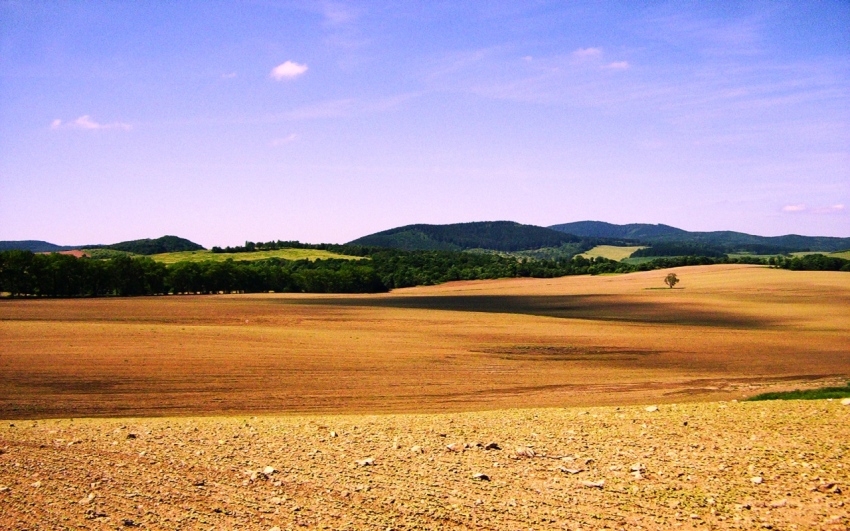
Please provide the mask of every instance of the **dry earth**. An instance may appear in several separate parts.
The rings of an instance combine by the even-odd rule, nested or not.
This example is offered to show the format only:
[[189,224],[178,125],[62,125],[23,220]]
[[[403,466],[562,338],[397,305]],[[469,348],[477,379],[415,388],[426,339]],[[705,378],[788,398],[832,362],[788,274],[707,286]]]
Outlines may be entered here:
[[837,401],[750,403],[730,401],[765,390],[843,382],[850,374],[850,274],[793,272],[743,266],[678,268],[682,289],[658,289],[667,271],[620,276],[454,283],[381,295],[340,296],[268,295],[76,300],[2,300],[0,304],[0,416],[0,498],[0,529],[580,529],[848,529],[850,408]]
[[794,272],[746,266],[676,268],[683,289],[662,288],[667,271],[615,276],[461,282],[376,295],[280,295],[183,296],[76,300],[0,300],[0,419],[99,416],[145,416],[301,412],[430,412],[580,405],[613,405],[741,398],[763,390],[837,383],[850,376],[850,275],[843,273]]
[[850,408],[837,401],[671,404],[649,407],[556,408],[425,415],[90,419],[3,422],[0,433],[0,528],[9,529],[507,529],[848,529],[850,483]]

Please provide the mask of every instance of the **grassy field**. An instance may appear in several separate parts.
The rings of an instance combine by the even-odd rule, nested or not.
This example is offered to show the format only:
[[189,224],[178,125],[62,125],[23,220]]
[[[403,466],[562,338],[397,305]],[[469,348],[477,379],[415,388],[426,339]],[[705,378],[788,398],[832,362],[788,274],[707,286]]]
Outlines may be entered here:
[[683,289],[661,289],[667,270],[616,276],[462,282],[400,290],[380,295],[314,295],[282,294],[0,301],[0,332],[4,349],[0,360],[0,418],[313,412],[372,412],[453,411],[542,406],[595,405],[742,398],[761,392],[840,384],[850,375],[850,274],[834,272],[797,272],[739,265],[674,268]]
[[635,246],[627,247],[604,245],[599,245],[590,250],[580,254],[585,258],[590,258],[601,257],[618,261],[624,260],[637,250],[645,248],[644,246]]
[[299,260],[306,259],[311,260],[332,258],[357,260],[362,258],[343,255],[322,250],[289,248],[276,250],[239,253],[213,253],[209,250],[176,252],[152,255],[151,258],[159,262],[170,264],[183,261],[199,262],[204,261],[223,261],[230,259],[237,261],[250,261],[277,258],[288,260]]
[[814,254],[821,254],[832,257],[836,257],[845,259],[850,260],[850,250],[845,251],[827,253],[829,252],[795,252],[790,254],[793,256],[799,257]]

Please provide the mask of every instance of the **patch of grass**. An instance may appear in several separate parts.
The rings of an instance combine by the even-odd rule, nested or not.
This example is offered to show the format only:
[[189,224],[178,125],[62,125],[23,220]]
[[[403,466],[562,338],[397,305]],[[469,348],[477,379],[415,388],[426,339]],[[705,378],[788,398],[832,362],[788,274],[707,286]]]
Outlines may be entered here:
[[781,400],[801,400],[836,399],[850,397],[850,382],[844,387],[829,387],[817,389],[801,390],[797,390],[785,392],[773,392],[760,394],[746,399],[748,401]]
[[815,254],[821,254],[826,256],[833,257],[841,258],[850,260],[850,250],[844,250],[846,251],[828,252],[813,252],[809,251],[803,252],[795,252],[791,253],[792,256],[797,257],[802,257]]
[[96,249],[82,249],[88,256],[94,259],[111,259],[120,256],[131,256],[129,257],[139,256],[129,252],[102,248]]
[[208,250],[175,252],[152,255],[151,258],[156,261],[168,264],[185,261],[197,262],[208,261],[223,261],[230,259],[237,261],[251,261],[278,258],[288,260],[300,260],[305,259],[309,260],[324,259],[346,259],[357,260],[362,258],[344,255],[322,250],[287,248],[275,250],[235,253],[213,253]]
[[600,245],[579,255],[586,258],[605,257],[603,258],[619,261],[629,258],[635,251],[645,248],[644,246],[622,246]]

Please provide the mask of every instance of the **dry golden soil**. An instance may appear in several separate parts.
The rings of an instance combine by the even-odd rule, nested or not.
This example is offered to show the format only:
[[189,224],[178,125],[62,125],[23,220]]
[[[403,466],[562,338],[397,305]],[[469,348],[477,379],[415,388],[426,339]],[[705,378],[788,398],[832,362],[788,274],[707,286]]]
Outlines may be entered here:
[[78,419],[3,422],[0,434],[0,528],[7,529],[391,529],[523,529],[848,529],[850,496],[850,408],[836,401],[690,403],[675,405],[581,408],[557,408],[421,415]]
[[850,275],[837,272],[795,272],[747,266],[713,266],[675,269],[682,282],[673,290],[662,285],[667,271],[615,276],[520,279],[445,284],[378,295],[281,295],[180,296],[75,300],[0,300],[0,418],[28,418],[316,412],[429,412],[579,405],[605,405],[741,398],[764,390],[835,383],[850,375]]
[[850,377],[850,274],[795,272],[747,266],[712,266],[674,269],[682,281],[674,290],[663,288],[664,271],[628,275],[454,283],[377,295],[250,295],[74,300],[0,300],[0,499],[0,529],[521,529],[755,529],[848,529],[850,408],[837,401],[749,403],[733,401],[762,391],[836,384]]

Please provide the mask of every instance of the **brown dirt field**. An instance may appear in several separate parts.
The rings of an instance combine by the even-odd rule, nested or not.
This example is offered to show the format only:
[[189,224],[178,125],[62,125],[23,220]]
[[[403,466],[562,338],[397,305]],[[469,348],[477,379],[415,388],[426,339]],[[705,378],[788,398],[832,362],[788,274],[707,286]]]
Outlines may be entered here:
[[739,398],[766,390],[837,383],[850,374],[850,274],[825,272],[792,272],[745,265],[677,268],[681,289],[664,289],[662,279],[669,271],[613,276],[461,282],[376,295],[285,295],[183,296],[74,300],[0,300],[0,419],[28,418],[318,412],[428,412],[581,405],[617,405]]
[[655,412],[641,406],[570,409],[559,408],[425,415],[99,419],[17,421],[0,425],[0,529],[259,529],[409,530],[414,529],[522,530],[573,529],[848,529],[850,482],[850,407],[834,401],[661,404]]
[[486,529],[848,529],[850,408],[839,401],[717,402],[769,390],[842,382],[850,373],[850,274],[801,273],[742,266],[678,268],[681,289],[662,289],[665,271],[622,276],[456,283],[369,296],[258,295],[75,300],[0,300],[0,418],[12,419],[0,423],[0,529]]

